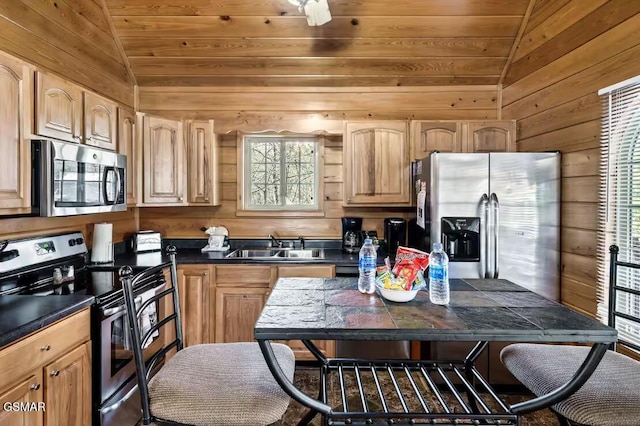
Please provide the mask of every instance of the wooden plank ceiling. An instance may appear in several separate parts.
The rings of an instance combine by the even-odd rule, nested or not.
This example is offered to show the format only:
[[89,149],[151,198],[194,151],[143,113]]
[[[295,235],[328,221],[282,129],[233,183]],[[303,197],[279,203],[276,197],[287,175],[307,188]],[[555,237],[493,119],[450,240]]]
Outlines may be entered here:
[[106,0],[107,8],[138,85],[169,86],[201,85],[218,86],[360,86],[463,85],[498,84],[530,0],[328,0],[333,20],[323,26],[309,27],[303,14],[287,0]]

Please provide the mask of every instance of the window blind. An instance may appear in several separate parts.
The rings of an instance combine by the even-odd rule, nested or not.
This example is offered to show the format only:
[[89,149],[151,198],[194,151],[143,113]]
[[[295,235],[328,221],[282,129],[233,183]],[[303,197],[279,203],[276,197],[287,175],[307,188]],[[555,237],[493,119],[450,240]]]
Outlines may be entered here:
[[[609,246],[615,244],[620,248],[619,261],[640,263],[640,76],[600,91],[603,108],[602,120],[599,205],[598,260],[598,285],[597,289],[598,317],[603,322],[607,321],[609,297]],[[616,310],[640,318],[640,296],[617,292]],[[616,324],[621,339],[640,345],[640,324],[617,317]],[[617,285],[640,290],[640,270],[621,267],[618,270]]]

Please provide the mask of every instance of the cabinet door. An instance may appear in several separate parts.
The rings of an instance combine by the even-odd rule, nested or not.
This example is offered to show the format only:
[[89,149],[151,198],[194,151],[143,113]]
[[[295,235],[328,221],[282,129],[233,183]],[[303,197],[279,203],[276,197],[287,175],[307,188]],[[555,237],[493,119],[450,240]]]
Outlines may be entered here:
[[[0,403],[21,403],[38,404],[43,402],[42,375],[41,368],[38,371],[28,377],[13,384],[4,389],[0,389]],[[3,408],[0,411],[0,426],[41,426],[43,423],[43,414],[42,410],[36,410],[28,411],[16,409],[17,410],[7,410]],[[50,408],[47,404],[44,408],[48,411]]]
[[119,153],[123,154],[127,156],[127,205],[135,205],[137,202],[137,184],[138,174],[136,140],[136,120],[135,113],[128,109],[122,108],[118,108],[118,143]]
[[188,178],[189,204],[216,205],[220,205],[220,197],[218,169],[218,141],[216,136],[213,131],[213,120],[208,121],[194,121],[189,123],[188,142]]
[[36,133],[42,136],[75,142],[82,142],[82,90],[73,84],[62,79],[37,71],[36,84]]
[[407,123],[403,121],[390,121],[386,122],[347,122],[345,131],[344,194],[343,205],[410,205],[410,168],[409,147],[407,135]]
[[30,182],[31,178],[31,157],[30,143],[26,138],[29,124],[30,86],[29,69],[27,65],[0,55],[0,133],[2,141],[2,155],[0,159],[0,214],[17,214],[30,212],[31,198]]
[[44,368],[45,382],[45,400],[47,408],[45,414],[45,426],[61,425],[80,426],[91,424],[91,343],[87,342],[66,354]]
[[[241,342],[249,342],[254,341],[253,328],[260,314],[268,296],[269,292],[269,288],[253,288],[217,287],[216,292],[215,339],[216,343]],[[238,282],[238,286],[243,285]]]
[[416,121],[412,122],[413,132],[412,130],[413,139],[413,153],[414,159],[419,159],[427,157],[432,151],[447,152],[463,152],[462,139],[461,123],[457,122],[442,122],[420,121]]
[[143,154],[144,171],[143,182],[143,202],[149,204],[185,204],[184,193],[184,148],[181,122],[153,117],[145,116],[144,121]]
[[478,153],[485,152],[496,152],[515,151],[516,131],[515,121],[507,121],[493,121],[471,122],[467,123],[467,152],[474,152]]
[[178,288],[180,300],[181,318],[183,331],[184,347],[188,346],[212,342],[211,335],[211,326],[212,312],[210,298],[210,280],[209,267],[206,265],[191,265],[178,268]]
[[86,144],[95,146],[116,151],[117,129],[117,108],[116,104],[95,94],[88,92],[84,92],[84,135]]

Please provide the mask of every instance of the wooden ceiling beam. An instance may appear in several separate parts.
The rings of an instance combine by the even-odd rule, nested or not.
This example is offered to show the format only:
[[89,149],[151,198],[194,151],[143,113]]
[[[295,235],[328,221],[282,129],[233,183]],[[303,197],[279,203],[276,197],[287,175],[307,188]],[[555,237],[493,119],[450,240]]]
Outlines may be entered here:
[[[525,14],[522,20],[519,31],[514,40],[512,48],[508,58],[507,59],[499,80],[499,83],[501,86],[506,76],[512,61],[518,49],[521,40],[528,23],[528,20],[531,14],[535,4],[537,0],[530,0],[530,1]],[[503,106],[499,105],[500,110]],[[499,116],[502,113],[499,111]]]

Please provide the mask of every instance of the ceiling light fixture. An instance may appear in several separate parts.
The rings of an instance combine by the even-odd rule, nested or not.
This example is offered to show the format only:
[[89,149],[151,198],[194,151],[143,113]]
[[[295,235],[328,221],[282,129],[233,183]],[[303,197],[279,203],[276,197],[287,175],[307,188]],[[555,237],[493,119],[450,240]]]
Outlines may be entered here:
[[309,26],[319,26],[331,21],[331,16],[327,0],[287,0],[292,4],[298,7],[298,9],[301,13],[305,13],[307,20]]

